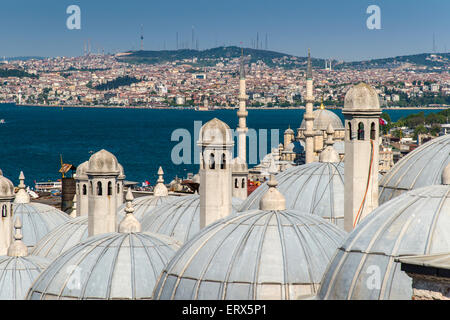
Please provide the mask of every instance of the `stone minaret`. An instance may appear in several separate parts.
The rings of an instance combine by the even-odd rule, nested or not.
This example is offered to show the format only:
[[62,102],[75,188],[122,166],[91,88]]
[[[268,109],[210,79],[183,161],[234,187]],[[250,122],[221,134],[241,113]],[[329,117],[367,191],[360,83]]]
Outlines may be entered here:
[[247,97],[246,92],[246,83],[245,72],[244,57],[242,53],[240,65],[240,74],[239,109],[237,113],[239,121],[237,130],[238,136],[238,158],[233,159],[232,168],[232,179],[233,185],[232,192],[232,196],[241,199],[246,199],[248,195],[248,167],[246,161],[247,158],[246,153],[246,137],[248,130],[246,123],[246,118],[248,114],[246,107],[246,101]]
[[378,206],[378,186],[379,144],[379,117],[381,112],[378,95],[372,87],[364,83],[360,83],[349,90],[345,97],[343,113],[345,118],[345,187],[344,210],[344,228],[348,233],[363,219]]
[[314,139],[313,120],[314,122],[313,107],[314,98],[313,91],[313,86],[312,67],[311,62],[310,51],[308,48],[308,58],[306,80],[306,108],[304,116],[305,124],[305,129],[304,133],[306,145],[305,148],[305,162],[306,164],[310,163],[314,161]]
[[232,132],[228,125],[216,118],[214,118],[205,124],[200,131],[198,145],[201,151],[200,156],[200,227],[203,228],[217,220],[228,216],[232,210],[231,204],[232,200],[232,173],[231,162],[232,150],[234,145]]
[[117,189],[118,177],[120,173],[120,168],[117,158],[112,154],[105,150],[101,150],[90,157],[86,173],[88,177],[89,184],[88,197],[89,204],[88,213],[88,235],[91,236],[99,234],[107,233],[116,231]]
[[14,189],[14,185],[10,180],[3,176],[1,169],[0,171],[0,211],[1,215],[0,222],[0,256],[6,255],[11,242],[12,236],[13,213]]
[[77,167],[75,178],[76,182],[76,195],[77,199],[76,212],[76,216],[88,215],[88,192],[89,186],[88,177],[86,173],[88,166],[88,161],[85,161]]

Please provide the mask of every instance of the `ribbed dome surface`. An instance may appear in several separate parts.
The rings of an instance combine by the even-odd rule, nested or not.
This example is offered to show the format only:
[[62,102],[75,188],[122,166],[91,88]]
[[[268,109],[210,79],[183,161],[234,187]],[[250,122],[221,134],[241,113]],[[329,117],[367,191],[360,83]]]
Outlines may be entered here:
[[410,191],[380,206],[366,217],[348,236],[344,243],[337,251],[325,274],[318,297],[322,299],[405,299],[410,300],[412,296],[412,280],[400,268],[400,263],[393,260],[401,256],[420,255],[450,252],[450,186],[429,186]]
[[[150,196],[139,197],[133,200],[132,205],[133,203],[134,210],[133,215],[141,222],[146,215],[151,214],[152,210],[161,205],[172,200],[176,199],[178,197],[170,196],[164,196],[162,197],[150,195]],[[117,219],[120,221],[125,217],[125,208],[126,204],[122,204],[118,209]]]
[[39,240],[55,228],[71,219],[67,214],[51,206],[39,203],[31,202],[33,203],[15,203],[13,206],[13,210],[15,217],[20,217],[23,225],[23,242],[29,247],[35,246]]
[[[319,130],[326,131],[329,124],[333,126],[334,130],[340,130],[344,129],[343,123],[337,114],[329,110],[325,109],[318,109],[313,111],[314,120],[313,123],[313,130]],[[306,126],[305,120],[303,120],[300,125],[300,129],[305,130]]]
[[[303,213],[310,213],[321,217],[343,229],[344,223],[344,163],[325,163],[315,162],[309,164],[293,167],[286,170],[276,175],[276,179],[278,183],[277,189],[286,197],[286,209],[298,210]],[[260,200],[268,189],[267,182],[257,188],[242,204],[237,211],[242,212],[253,209],[258,209]]]
[[67,251],[51,263],[47,269],[42,273],[33,285],[28,294],[27,298],[32,300],[51,299],[152,299],[152,293],[157,279],[163,268],[172,257],[179,246],[174,240],[164,236],[141,233],[109,233],[88,238],[88,239]]
[[29,289],[35,280],[44,269],[49,265],[50,261],[44,258],[32,256],[18,257],[0,256],[0,300],[24,300]]
[[444,169],[450,162],[450,135],[444,135],[444,136],[434,139],[424,144],[408,154],[397,163],[394,166],[380,181],[380,188],[379,203],[383,203],[409,190],[431,185],[437,185],[442,184],[442,173]]
[[[142,221],[142,230],[155,233],[162,234],[172,237],[182,243],[184,243],[200,231],[200,198],[198,194],[195,195],[183,196],[164,204],[153,210],[151,214],[146,216]],[[232,214],[236,212],[238,206],[242,204],[242,200],[236,198],[232,198]]]
[[155,299],[207,299],[211,300],[260,299],[296,299],[309,297],[315,294],[327,264],[331,260],[336,249],[344,239],[345,233],[323,219],[310,215],[303,215],[293,211],[268,211],[252,210],[242,215],[230,217],[218,221],[208,226],[180,249],[164,270],[155,289]]
[[64,252],[88,238],[88,215],[74,218],[61,225],[54,229],[42,238],[36,245],[32,252],[33,255],[47,258],[53,260]]

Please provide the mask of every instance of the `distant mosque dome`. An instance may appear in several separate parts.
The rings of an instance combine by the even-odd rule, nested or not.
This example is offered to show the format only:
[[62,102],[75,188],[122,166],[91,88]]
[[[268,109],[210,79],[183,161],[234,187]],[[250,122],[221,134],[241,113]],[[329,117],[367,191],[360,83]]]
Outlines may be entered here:
[[333,225],[318,217],[311,215],[303,215],[291,210],[285,210],[282,196],[275,188],[273,184],[261,202],[262,209],[252,210],[237,216],[232,216],[219,220],[208,226],[182,247],[164,269],[155,288],[155,299],[210,300],[249,300],[272,299],[295,299],[308,298],[316,294],[327,264],[331,260],[336,249],[345,238],[345,233]]
[[383,204],[367,216],[348,236],[344,243],[337,251],[324,276],[318,296],[321,299],[360,299],[364,300],[405,299],[410,300],[412,296],[412,280],[405,272],[401,271],[401,263],[394,261],[398,257],[450,252],[450,185],[435,185],[409,191]]
[[[313,130],[326,131],[329,124],[333,126],[334,130],[343,130],[345,129],[341,120],[337,114],[329,110],[325,109],[318,109],[313,112],[314,119],[313,126]],[[302,130],[306,130],[306,123],[304,119],[301,123],[300,128]]]
[[[323,218],[343,229],[344,227],[344,163],[320,162],[314,162],[309,164],[292,167],[276,175],[278,183],[278,190],[286,197],[286,209],[297,210],[303,213],[310,213]],[[237,212],[242,212],[258,208],[261,199],[269,188],[267,181],[249,195],[239,208]]]
[[32,252],[33,255],[47,258],[53,260],[69,249],[80,243],[88,238],[88,216],[84,215],[72,219],[57,227],[46,235],[37,243]]
[[73,247],[54,260],[42,274],[35,281],[28,294],[27,299],[33,300],[57,299],[62,300],[85,299],[152,299],[153,289],[161,271],[179,247],[178,243],[173,239],[160,235],[141,233],[108,233],[91,237]]
[[[87,174],[91,173],[98,174],[120,174],[120,170],[119,163],[115,155],[103,149],[96,153],[91,156],[88,162],[88,167],[86,171]],[[123,173],[123,167],[122,170]]]
[[[172,237],[182,243],[185,243],[200,231],[200,196],[197,194],[177,197],[175,199],[161,205],[154,209],[151,214],[147,215],[142,221],[142,230],[144,231],[167,235]],[[232,215],[236,212],[238,207],[242,204],[242,200],[237,198],[232,198],[232,206],[233,210]]]
[[28,250],[22,239],[22,223],[20,218],[16,218],[14,224],[15,229],[14,238],[7,251],[7,256],[0,256],[0,300],[21,300],[25,299],[28,290],[40,273],[49,265],[50,261],[44,258],[32,256],[28,256]]
[[359,84],[350,88],[347,92],[344,101],[344,111],[359,110],[369,111],[370,110],[379,110],[380,108],[379,98],[377,93],[374,88],[369,85],[365,83],[359,83]]
[[51,231],[57,227],[72,219],[67,214],[49,205],[34,202],[30,202],[30,197],[26,191],[24,181],[25,177],[21,171],[19,179],[20,180],[19,189],[16,195],[13,206],[13,211],[14,217],[19,217],[23,224],[23,242],[29,247],[34,247],[39,241],[42,238]]
[[446,135],[431,140],[409,153],[394,165],[380,181],[379,200],[380,204],[396,197],[409,190],[431,185],[437,185],[442,183],[442,173],[444,169],[450,162],[450,135]]

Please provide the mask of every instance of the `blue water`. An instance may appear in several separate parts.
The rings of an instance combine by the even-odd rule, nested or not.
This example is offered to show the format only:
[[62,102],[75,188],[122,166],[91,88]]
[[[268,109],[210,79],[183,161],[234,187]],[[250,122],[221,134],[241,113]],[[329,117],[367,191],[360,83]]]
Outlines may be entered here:
[[[191,164],[175,165],[171,159],[172,148],[180,142],[171,140],[172,132],[178,128],[188,129],[193,138],[194,120],[205,122],[215,117],[221,119],[234,129],[237,125],[236,110],[222,110],[206,112],[197,112],[193,110],[112,109],[92,108],[69,108],[39,107],[19,107],[8,104],[0,104],[0,119],[5,119],[7,124],[0,124],[0,167],[5,175],[16,183],[20,170],[24,171],[27,184],[33,186],[33,181],[45,181],[60,178],[58,171],[60,167],[60,154],[62,154],[64,162],[77,165],[89,159],[91,151],[97,151],[103,148],[115,154],[123,166],[128,180],[141,182],[147,180],[154,184],[157,177],[156,173],[159,166],[163,166],[166,182],[171,181],[174,176],[185,177],[188,172],[196,173],[199,165]],[[248,127],[256,129],[268,129],[269,134],[267,150],[270,150],[270,129],[279,129],[280,143],[282,139],[282,133],[289,125],[294,129],[299,126],[303,117],[304,110],[249,110]],[[388,110],[393,122],[405,115],[418,112],[418,110]],[[341,110],[333,110],[342,118]],[[437,110],[425,110],[426,114]],[[195,142],[192,137],[191,148]]]

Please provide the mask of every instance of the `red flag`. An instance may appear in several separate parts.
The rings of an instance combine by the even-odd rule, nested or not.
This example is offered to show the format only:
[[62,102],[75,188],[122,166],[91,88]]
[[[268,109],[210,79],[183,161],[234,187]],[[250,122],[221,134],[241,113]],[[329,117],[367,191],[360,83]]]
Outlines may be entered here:
[[379,121],[380,125],[384,126],[388,124],[388,123],[385,119],[381,118],[379,118]]

